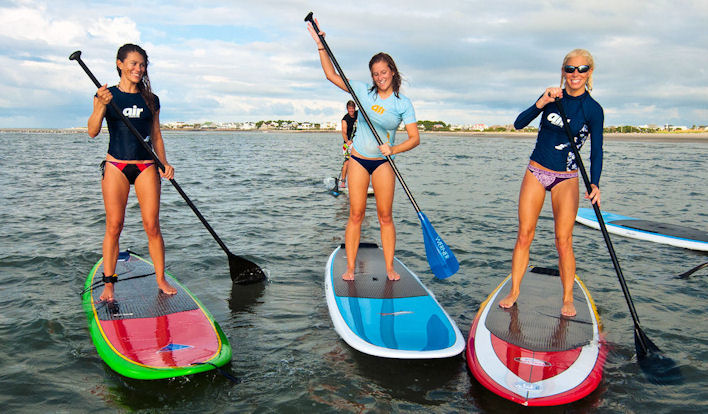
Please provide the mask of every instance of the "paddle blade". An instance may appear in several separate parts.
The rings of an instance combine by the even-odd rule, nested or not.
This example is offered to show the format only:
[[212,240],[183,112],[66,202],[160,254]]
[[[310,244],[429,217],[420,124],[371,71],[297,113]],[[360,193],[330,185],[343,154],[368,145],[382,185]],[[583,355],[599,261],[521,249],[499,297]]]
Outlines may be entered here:
[[459,270],[459,263],[453,253],[446,244],[436,232],[423,212],[417,212],[421,223],[427,259],[432,270],[435,276],[440,279],[444,279],[453,275]]
[[229,265],[230,275],[233,283],[240,284],[248,284],[262,282],[267,279],[266,275],[260,267],[254,263],[244,258],[235,255],[231,253],[227,253],[229,261]]
[[674,360],[664,355],[658,347],[652,342],[648,338],[640,328],[635,328],[635,343],[639,365],[648,380],[654,384],[663,385],[683,384],[683,376],[679,366],[677,366]]
[[675,276],[675,278],[680,279],[685,279],[687,278],[694,273],[706,267],[708,267],[708,262],[707,262],[693,268],[688,271],[677,276]]
[[679,384],[683,383],[683,376],[681,370],[672,359],[664,355],[661,351],[644,333],[640,327],[635,327],[634,333],[638,362],[647,379],[654,384],[662,385]]

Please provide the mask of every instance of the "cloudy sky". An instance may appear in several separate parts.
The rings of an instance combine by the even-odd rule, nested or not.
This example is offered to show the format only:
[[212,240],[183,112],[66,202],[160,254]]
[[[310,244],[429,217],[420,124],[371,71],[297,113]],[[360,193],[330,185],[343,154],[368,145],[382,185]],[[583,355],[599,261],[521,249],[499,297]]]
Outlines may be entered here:
[[95,88],[77,64],[67,59],[77,49],[101,83],[116,84],[115,55],[118,46],[128,42],[140,43],[149,53],[151,81],[162,102],[161,121],[251,121],[274,119],[321,122],[341,119],[348,96],[323,78],[314,42],[305,28],[303,17],[313,10],[344,72],[351,79],[369,81],[367,62],[373,54],[384,50],[394,57],[405,79],[403,92],[413,101],[418,119],[439,120],[454,123],[508,124],[547,87],[559,84],[561,59],[569,50],[580,47],[592,51],[596,61],[594,96],[605,109],[606,125],[643,124],[707,125],[708,121],[708,2],[703,0],[524,1],[420,0],[355,1],[195,0],[92,1],[0,0],[0,128],[32,127],[37,128],[85,126]]

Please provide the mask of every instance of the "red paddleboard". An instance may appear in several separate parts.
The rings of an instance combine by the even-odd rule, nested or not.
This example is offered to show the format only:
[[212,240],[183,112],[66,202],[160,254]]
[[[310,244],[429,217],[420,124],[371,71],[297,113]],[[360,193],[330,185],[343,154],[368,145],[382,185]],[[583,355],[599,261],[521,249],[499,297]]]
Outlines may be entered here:
[[507,295],[511,287],[510,275],[498,286],[482,304],[470,330],[466,353],[469,369],[478,382],[497,395],[520,404],[530,406],[545,406],[566,404],[581,399],[596,389],[602,378],[602,372],[607,350],[601,334],[601,324],[592,297],[576,275],[574,290],[574,302],[577,312],[576,317],[562,317],[560,313],[561,301],[561,286],[558,270],[530,266],[524,276],[519,299],[511,309],[500,308],[498,302]]

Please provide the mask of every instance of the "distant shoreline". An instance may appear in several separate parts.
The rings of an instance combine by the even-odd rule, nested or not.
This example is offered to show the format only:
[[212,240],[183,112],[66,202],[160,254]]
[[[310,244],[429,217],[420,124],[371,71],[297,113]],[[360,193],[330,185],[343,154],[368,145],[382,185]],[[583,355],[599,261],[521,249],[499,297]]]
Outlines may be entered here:
[[[687,143],[691,142],[700,143],[708,143],[708,132],[666,132],[662,133],[605,133],[604,138],[610,141],[668,142]],[[537,132],[490,132],[468,131],[420,131],[425,135],[449,136],[464,137],[476,137],[510,139],[519,138],[532,139],[537,136]],[[163,132],[198,132],[202,133],[221,132],[266,133],[291,133],[295,134],[308,133],[322,133],[341,134],[341,131],[331,130],[278,130],[274,129],[264,130],[214,129],[171,129],[163,128]],[[0,133],[86,133],[86,128],[0,128]],[[399,131],[400,134],[405,134],[405,131]]]

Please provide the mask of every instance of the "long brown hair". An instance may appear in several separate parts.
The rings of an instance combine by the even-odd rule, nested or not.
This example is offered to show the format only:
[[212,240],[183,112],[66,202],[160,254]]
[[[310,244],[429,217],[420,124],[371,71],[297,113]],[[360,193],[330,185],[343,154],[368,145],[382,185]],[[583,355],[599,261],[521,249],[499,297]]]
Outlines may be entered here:
[[[155,103],[155,98],[151,88],[150,82],[147,69],[148,65],[148,57],[146,51],[138,45],[128,43],[121,46],[118,50],[116,58],[122,62],[126,59],[129,52],[136,52],[142,55],[145,61],[145,72],[142,78],[142,81],[138,83],[138,89],[150,110],[153,114],[156,112]],[[117,71],[120,77],[121,75],[121,70],[116,66]]]
[[[370,59],[369,66],[370,72],[373,66],[373,65],[379,62],[385,62],[393,73],[392,86],[394,93],[397,98],[399,97],[399,93],[400,87],[402,83],[402,78],[392,57],[386,53],[382,52],[379,52]],[[377,87],[374,81],[374,85],[370,88],[370,92],[375,92]]]

